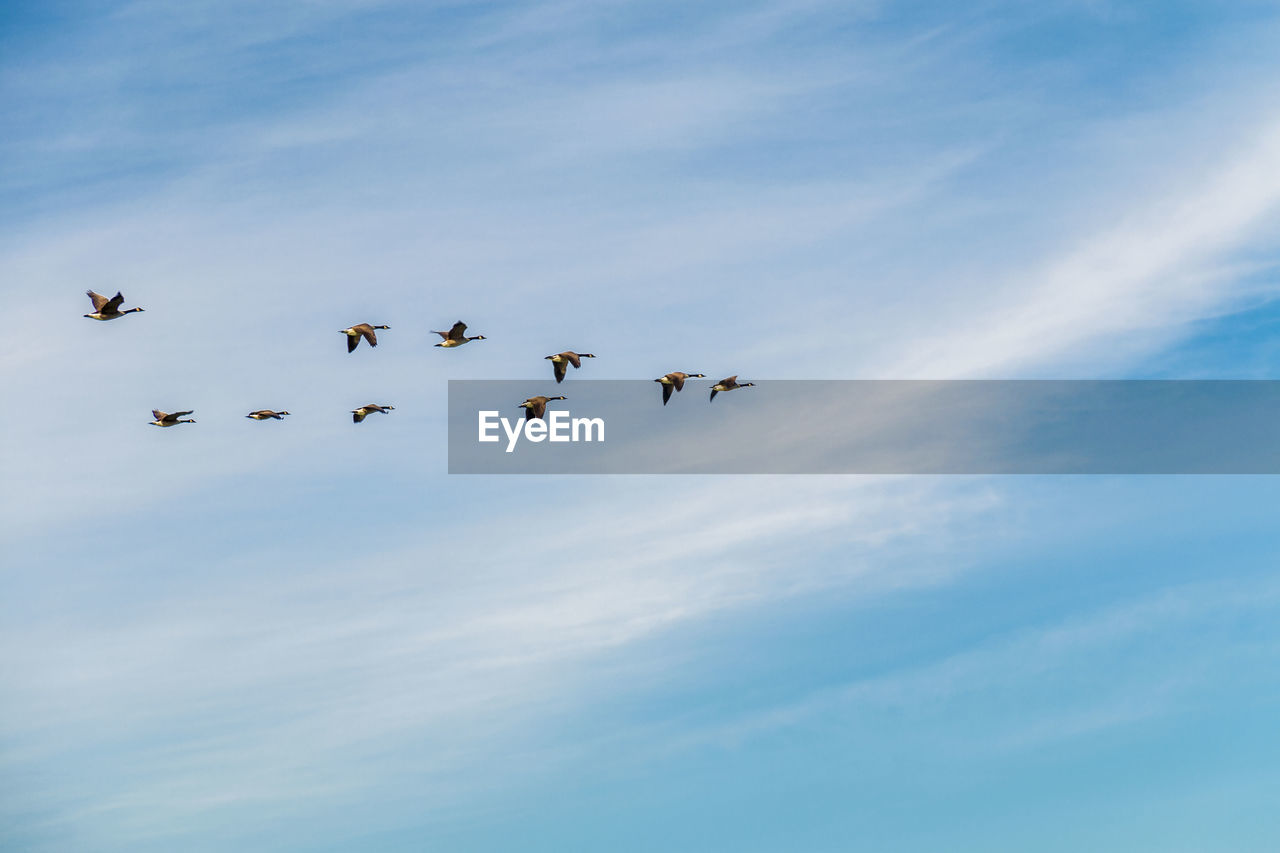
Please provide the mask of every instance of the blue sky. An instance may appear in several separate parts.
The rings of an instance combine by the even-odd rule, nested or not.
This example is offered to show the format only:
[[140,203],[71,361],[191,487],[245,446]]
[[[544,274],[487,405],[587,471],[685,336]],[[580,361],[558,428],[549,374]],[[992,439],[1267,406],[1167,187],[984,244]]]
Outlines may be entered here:
[[[546,379],[545,354],[567,348],[597,352],[592,378],[649,378],[678,368],[748,378],[1274,378],[1280,188],[1279,15],[1273,3],[652,3],[333,3],[10,3],[0,13],[0,272],[10,333],[0,345],[5,421],[0,622],[0,846],[17,850],[888,850],[1275,850],[1277,658],[1280,648],[1275,481],[1250,477],[925,478],[790,477],[450,478],[444,474],[446,378]],[[84,289],[123,293],[147,312],[106,324],[86,321]],[[347,356],[336,330],[360,320],[391,324],[378,349]],[[428,331],[461,318],[490,339],[452,352],[432,348]],[[149,428],[149,409],[196,409],[196,427]],[[354,428],[348,410],[373,399],[398,408]],[[287,423],[245,421],[259,407],[289,408]],[[749,412],[749,391],[724,402]]]

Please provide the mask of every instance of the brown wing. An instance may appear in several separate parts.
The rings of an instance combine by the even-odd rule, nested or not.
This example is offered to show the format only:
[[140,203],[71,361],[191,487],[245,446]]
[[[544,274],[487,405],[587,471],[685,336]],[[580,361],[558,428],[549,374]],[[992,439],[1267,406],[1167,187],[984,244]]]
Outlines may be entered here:
[[452,327],[447,335],[448,339],[460,341],[463,340],[467,326],[461,321],[457,321]]
[[159,410],[152,410],[153,418],[156,420],[162,420],[169,416],[166,413]]
[[713,388],[710,393],[710,401],[713,401],[718,391]]
[[676,392],[683,390],[683,386],[685,381],[686,375],[682,373],[676,373],[670,374],[673,380]]
[[360,337],[356,335],[347,335],[347,343],[348,353],[354,352],[352,351],[359,345]]
[[662,384],[663,398],[663,404],[665,407],[673,393],[673,386],[668,384]]
[[538,396],[529,398],[525,401],[526,421],[532,419],[536,418],[540,419],[544,416],[548,400],[546,397]]
[[373,347],[377,347],[377,339],[376,334],[373,328],[367,324],[361,324],[356,327],[362,337]]
[[183,411],[172,413],[169,417],[176,419],[180,417],[193,414],[193,410],[189,410],[187,411]]
[[734,375],[722,380],[719,384],[723,384],[727,386],[732,386],[737,384],[737,375]]
[[95,312],[100,312],[104,305],[108,304],[109,300],[106,297],[91,290],[87,290],[86,293],[89,297],[94,307]]
[[557,384],[561,383],[565,378],[567,371],[567,363],[563,361],[558,362],[552,362],[555,377]]
[[104,307],[100,310],[104,313],[117,313],[121,304],[123,303],[123,298],[122,293],[118,292],[115,296],[105,303]]
[[353,411],[353,422],[358,424],[367,416],[367,412],[361,410]]
[[581,364],[578,354],[571,352],[566,352],[561,354],[561,355],[567,359],[570,364],[576,369],[580,368]]

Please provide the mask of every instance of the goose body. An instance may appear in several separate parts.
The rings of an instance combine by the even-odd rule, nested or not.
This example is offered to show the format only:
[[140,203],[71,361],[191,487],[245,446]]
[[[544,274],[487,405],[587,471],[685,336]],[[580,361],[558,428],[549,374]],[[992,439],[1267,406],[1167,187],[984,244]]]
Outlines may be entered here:
[[723,391],[729,391],[740,388],[753,387],[755,384],[750,382],[741,384],[737,382],[737,374],[721,380],[712,387],[709,399],[713,401],[717,393]]
[[671,397],[673,392],[677,392],[683,389],[685,380],[691,378],[705,378],[705,374],[697,373],[672,372],[654,380],[662,385],[663,399],[664,407]]
[[595,358],[595,354],[585,353],[578,353],[571,351],[566,351],[544,358],[553,362],[553,369],[557,385],[563,381],[567,372],[567,368],[570,364],[576,369],[581,367],[580,358]]
[[433,333],[441,336],[442,342],[435,344],[436,347],[449,348],[461,346],[473,340],[484,340],[486,336],[478,335],[469,337],[465,335],[467,325],[461,321],[457,321],[448,332],[438,331],[433,330]]
[[261,421],[267,419],[272,419],[281,420],[283,416],[287,416],[291,414],[287,411],[261,410],[249,413],[246,417]]
[[120,292],[110,299],[91,290],[87,290],[86,294],[90,298],[94,308],[94,312],[82,316],[101,321],[106,321],[119,318],[129,313],[140,312],[144,310],[140,306],[121,311],[120,306],[124,299]]
[[389,325],[371,325],[367,323],[361,323],[340,331],[347,336],[347,343],[348,353],[353,352],[359,344],[362,337],[373,347],[377,347],[376,329],[389,329]]
[[547,404],[550,400],[564,400],[568,398],[561,396],[550,397],[544,396],[535,396],[527,399],[518,406],[524,408],[526,412],[525,421],[533,419],[543,419],[545,415]]
[[158,410],[152,410],[153,417],[156,418],[150,424],[165,427],[171,427],[181,423],[195,423],[195,419],[185,419],[181,416],[193,414],[193,410],[184,411],[172,413],[168,413]]
[[376,412],[381,413],[387,413],[394,409],[394,406],[389,405],[367,404],[352,411],[353,418],[353,422],[358,424],[362,422],[368,414]]

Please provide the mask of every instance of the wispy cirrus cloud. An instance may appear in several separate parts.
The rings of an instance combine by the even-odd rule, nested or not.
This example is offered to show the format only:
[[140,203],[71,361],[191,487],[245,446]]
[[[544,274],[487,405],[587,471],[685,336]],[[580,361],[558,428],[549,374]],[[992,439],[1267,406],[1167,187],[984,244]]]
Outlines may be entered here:
[[[482,810],[493,790],[531,778],[584,745],[554,723],[605,705],[617,690],[600,673],[644,674],[635,688],[656,703],[673,689],[639,648],[672,635],[696,668],[725,662],[699,644],[704,631],[772,603],[953,583],[970,558],[948,550],[958,541],[999,543],[1019,521],[994,486],[908,482],[536,483],[444,481],[441,473],[443,380],[454,375],[548,378],[541,356],[574,345],[601,351],[597,376],[648,377],[680,368],[752,377],[1021,375],[1076,364],[1116,373],[1191,318],[1231,308],[1241,251],[1265,250],[1276,191],[1267,63],[1196,85],[1207,52],[1144,42],[1160,86],[1098,38],[1046,39],[1042,26],[1073,4],[1039,8],[762,3],[749,8],[574,4],[537,7],[443,4],[404,18],[407,6],[336,5],[264,12],[251,26],[212,7],[133,7],[75,33],[76,52],[54,46],[5,70],[6,92],[22,86],[7,147],[10,228],[1,254],[11,325],[41,330],[38,340],[7,338],[1,359],[9,411],[61,413],[9,420],[5,454],[10,553],[22,556],[4,615],[6,780],[21,779],[10,831],[40,848],[192,844],[193,826],[212,850],[237,832],[312,822],[324,834],[330,805],[406,797],[393,820],[421,820],[422,804]],[[1036,659],[1073,667],[1142,633],[1100,617],[1064,642],[1034,631],[839,690],[695,730],[750,739],[855,704],[944,712],[975,682],[985,695],[1055,680]],[[1201,689],[1168,676],[1018,721],[1028,744],[1140,718]],[[149,313],[102,327],[82,319],[84,287],[121,288]],[[456,353],[429,352],[426,330],[462,317],[491,340]],[[348,358],[335,330],[359,320],[391,319],[384,347]],[[144,425],[159,396],[198,408],[199,431],[163,431]],[[649,754],[683,739],[655,714],[624,726]],[[383,394],[399,407],[392,418],[353,429],[346,410]],[[1131,615],[1166,627],[1219,599],[1189,595],[1171,614],[1157,605]],[[1236,105],[1213,112],[1215,137],[1182,144],[1227,80]],[[299,413],[286,425],[247,423],[241,410],[280,405]],[[827,654],[819,643],[795,655],[800,667]],[[1106,58],[1106,97],[1088,81]],[[1227,42],[1248,44],[1240,25],[1222,26]],[[900,639],[922,628],[909,620],[885,632]]]

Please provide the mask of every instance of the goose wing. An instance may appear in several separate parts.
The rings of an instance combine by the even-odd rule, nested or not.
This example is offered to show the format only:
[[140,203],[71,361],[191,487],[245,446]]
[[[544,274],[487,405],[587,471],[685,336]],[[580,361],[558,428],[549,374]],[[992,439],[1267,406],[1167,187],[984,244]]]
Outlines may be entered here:
[[361,324],[355,327],[359,332],[359,333],[371,346],[376,347],[377,345],[377,338],[374,330],[369,324]]
[[663,405],[666,406],[673,392],[673,385],[667,384],[662,384],[663,400]]
[[528,398],[525,402],[526,415],[525,417],[526,421],[534,418],[540,419],[544,417],[548,400],[548,398],[541,396]]
[[567,371],[567,363],[564,361],[553,361],[553,370],[557,384],[561,383],[565,378]]
[[676,391],[682,391],[686,377],[686,374],[677,372],[670,375],[673,381],[674,385]]
[[449,339],[460,341],[464,339],[465,332],[467,328],[467,325],[461,321],[457,321],[451,328],[447,335],[448,340]]
[[170,417],[168,414],[162,411],[152,409],[153,418],[156,420],[164,420],[165,418]]
[[100,312],[105,305],[109,302],[108,298],[91,290],[87,290],[86,293],[90,298],[94,308],[95,312]]
[[580,368],[581,364],[579,354],[572,352],[566,352],[561,355],[569,361],[575,369]]
[[108,300],[100,310],[104,313],[117,313],[124,299],[121,292],[117,292],[115,296]]

